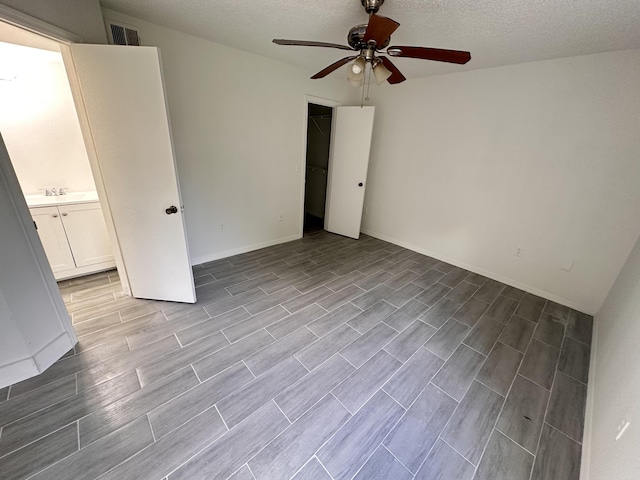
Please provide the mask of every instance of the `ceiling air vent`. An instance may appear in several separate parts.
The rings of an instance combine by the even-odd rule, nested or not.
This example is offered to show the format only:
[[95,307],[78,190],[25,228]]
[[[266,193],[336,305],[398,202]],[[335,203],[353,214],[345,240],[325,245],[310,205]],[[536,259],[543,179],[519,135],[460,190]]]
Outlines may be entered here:
[[107,31],[110,43],[116,45],[125,45],[140,46],[140,37],[138,31],[135,27],[129,26],[108,20],[106,21]]

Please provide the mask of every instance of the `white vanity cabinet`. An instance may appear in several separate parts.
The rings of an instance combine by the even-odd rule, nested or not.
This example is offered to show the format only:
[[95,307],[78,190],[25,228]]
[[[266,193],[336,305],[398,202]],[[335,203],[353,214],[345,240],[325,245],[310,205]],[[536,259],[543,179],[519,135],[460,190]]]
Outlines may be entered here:
[[101,208],[99,202],[89,202],[85,203],[63,203],[53,206],[30,207],[30,211],[54,275],[57,280],[88,274],[114,267],[115,263]]

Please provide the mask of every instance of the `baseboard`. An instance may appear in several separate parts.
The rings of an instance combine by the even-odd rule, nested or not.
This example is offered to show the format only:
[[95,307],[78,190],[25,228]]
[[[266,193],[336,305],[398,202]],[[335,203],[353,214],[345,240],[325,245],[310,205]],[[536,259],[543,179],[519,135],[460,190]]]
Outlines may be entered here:
[[28,357],[13,362],[2,365],[0,365],[0,388],[3,388],[12,385],[28,378],[30,378],[40,373],[32,357]]
[[513,280],[494,273],[459,261],[455,259],[444,256],[387,236],[362,228],[361,232],[368,235],[403,247],[408,249],[434,258],[456,266],[487,277],[505,284],[569,307],[575,310],[592,315],[596,314],[589,307],[573,302],[543,290]]
[[247,253],[252,251],[295,240],[301,238],[300,234],[294,235],[247,246],[236,249],[220,252],[209,255],[192,258],[191,261],[192,266],[201,264],[213,261],[244,253]]
[[590,476],[590,463],[592,447],[593,413],[595,406],[596,367],[598,330],[598,317],[595,315],[594,320],[590,356],[589,371],[587,389],[587,398],[585,412],[585,421],[582,445],[582,453],[580,475],[580,480],[589,480]]

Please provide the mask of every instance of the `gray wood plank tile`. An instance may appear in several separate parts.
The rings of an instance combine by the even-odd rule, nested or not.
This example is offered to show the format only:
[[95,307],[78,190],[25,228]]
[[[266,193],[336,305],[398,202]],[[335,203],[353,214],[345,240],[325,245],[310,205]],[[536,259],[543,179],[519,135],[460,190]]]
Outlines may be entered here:
[[206,336],[222,331],[223,329],[249,318],[250,314],[242,307],[238,308],[197,324],[191,327],[176,332],[176,336],[182,345],[187,345],[196,341]]
[[[252,290],[213,303],[204,307],[207,312],[211,317],[215,317],[224,313],[234,310],[239,307],[266,297],[268,296],[260,289]],[[296,293],[291,290],[284,289],[287,293],[292,295]],[[259,312],[248,311],[253,314]],[[267,307],[262,310],[269,308]]]
[[289,426],[288,421],[273,402],[269,402],[262,408],[254,413],[244,421],[198,454],[170,475],[168,480],[192,480],[196,478],[226,478],[237,470],[266,445]]
[[532,321],[538,321],[546,302],[546,300],[533,294],[527,293],[521,298],[517,311],[517,314]]
[[317,304],[329,312],[343,305],[352,299],[364,293],[363,289],[355,285],[351,285],[329,296],[322,299]]
[[503,433],[531,453],[536,451],[545,416],[549,395],[548,391],[521,376],[517,376],[504,406],[496,427]]
[[[300,272],[297,267],[289,267],[297,271],[283,277],[281,275],[277,275],[281,277],[278,281],[271,282],[261,287],[262,290],[269,295],[283,289],[294,285],[309,278],[307,274],[301,271]],[[281,272],[273,272],[276,273],[283,273]]]
[[461,304],[465,302],[478,290],[478,286],[467,282],[463,280],[454,287],[445,297],[451,301]]
[[487,317],[483,316],[470,331],[464,340],[464,344],[485,355],[488,355],[500,336],[504,328],[504,324],[498,323]]
[[571,338],[579,341],[588,345],[591,345],[592,341],[593,317],[573,310],[571,310],[568,318],[568,322],[566,331],[566,335]]
[[[328,283],[329,283],[339,278],[335,273],[329,272],[324,272],[322,273],[312,273],[311,277],[298,283],[294,284],[294,287],[302,293],[306,293]],[[312,269],[317,270],[317,266]]]
[[119,313],[115,312],[103,316],[75,324],[73,329],[78,337],[96,332],[121,323]]
[[255,376],[260,376],[269,370],[290,357],[297,352],[314,342],[317,338],[312,332],[305,328],[301,328],[269,345],[246,359],[245,363]]
[[[453,267],[439,282],[443,284],[453,288],[463,281],[463,280],[469,273],[469,272],[459,267]],[[439,268],[438,266],[435,268]]]
[[425,305],[432,306],[448,293],[451,291],[451,288],[440,283],[437,283],[425,289],[425,291],[416,297],[417,300],[425,304]]
[[389,451],[380,445],[376,450],[353,480],[412,480],[413,476]]
[[363,334],[381,322],[386,318],[397,310],[396,308],[385,301],[380,301],[347,322],[349,325],[360,333]]
[[480,461],[483,451],[488,441],[503,404],[504,398],[478,382],[473,382],[466,395],[453,415],[441,437],[445,441],[468,460],[475,465]]
[[343,289],[349,285],[356,284],[360,281],[368,277],[362,273],[358,271],[353,271],[330,282],[325,284],[326,287],[336,292]]
[[[294,313],[332,294],[333,292],[324,286],[320,286],[315,289],[286,302],[282,304],[289,312]],[[250,311],[249,306],[245,307]]]
[[338,400],[352,413],[357,412],[392,375],[403,364],[384,351],[380,351],[362,366],[353,373],[332,391]]
[[489,305],[482,301],[472,297],[465,302],[452,316],[456,320],[470,327],[474,326],[485,311],[488,309]]
[[477,286],[480,287],[488,280],[488,278],[482,275],[476,273],[470,272],[465,278],[464,280]]
[[296,358],[309,370],[313,370],[340,350],[348,345],[353,341],[360,337],[360,336],[354,329],[347,325],[342,325],[337,328],[303,350],[295,354]]
[[76,381],[74,376],[67,376],[46,385],[38,389],[23,395],[15,396],[11,395],[10,399],[0,404],[0,424],[5,425],[20,419],[51,405],[53,405],[76,394]]
[[352,478],[374,451],[404,413],[404,409],[383,392],[378,392],[373,398],[336,433],[318,453],[317,457],[335,480],[343,480]]
[[50,479],[54,480],[86,478],[95,478],[111,469],[153,442],[153,437],[147,418],[142,416],[116,430],[90,445],[75,453],[31,478],[39,480]]
[[1,389],[0,390],[0,403],[6,401],[8,398],[9,391],[9,387],[5,387]]
[[449,319],[425,344],[425,348],[446,361],[453,353],[468,333],[470,329],[469,327],[453,319]]
[[521,352],[526,352],[528,346],[531,338],[536,327],[535,323],[518,316],[519,315],[513,315],[499,339],[499,341]]
[[571,310],[570,307],[565,306],[549,300],[547,300],[546,304],[543,311],[550,314],[557,318],[561,319],[565,325],[567,321]]
[[515,300],[519,302],[522,299],[526,292],[517,288],[507,285],[504,289],[502,293],[503,295],[507,297]]
[[307,327],[315,334],[320,337],[325,335],[352,319],[354,317],[362,312],[358,307],[350,303],[348,303],[308,324]]
[[372,275],[384,269],[393,263],[385,259],[380,260],[359,269],[361,272],[367,275]]
[[332,480],[330,476],[326,471],[319,461],[314,457],[291,479],[294,480]]
[[532,475],[531,480],[550,480],[558,478],[565,480],[579,480],[580,476],[581,454],[581,446],[545,423],[542,433],[539,446],[537,453]]
[[409,407],[431,380],[444,363],[443,360],[421,347],[395,374],[383,387],[384,391],[390,395],[405,408]]
[[554,317],[544,312],[540,317],[534,334],[534,338],[550,345],[556,348],[561,348],[564,335],[564,326],[558,318]]
[[177,468],[198,452],[212,443],[228,431],[215,408],[210,408],[191,419],[170,434],[159,439],[122,463],[99,479],[102,480],[118,480],[126,478],[144,479],[161,478]]
[[[293,287],[288,287],[262,298],[260,298],[243,306],[253,315],[254,315],[280,304],[286,308],[287,305],[303,296]],[[296,309],[302,308],[313,302],[310,302]],[[293,312],[293,305],[291,308],[287,308],[288,311]],[[331,292],[327,289],[324,289],[328,292]],[[310,297],[306,297],[307,301]]]
[[467,390],[484,362],[486,357],[464,345],[460,345],[451,357],[446,361],[444,365],[432,380],[434,384],[458,401],[462,399]]
[[17,451],[2,458],[0,462],[0,478],[7,479],[24,479],[48,467],[58,461],[72,454],[78,450],[77,431],[77,425],[73,423],[47,436],[40,439]]
[[193,364],[194,369],[200,380],[203,381],[219,373],[238,362],[275,341],[273,337],[265,331],[261,330],[230,345],[216,352],[201,359]]
[[255,480],[255,478],[252,474],[248,466],[246,464],[242,467],[227,480]]
[[435,267],[435,265],[439,264],[440,262],[430,257],[418,254],[413,255],[415,256],[409,257],[418,263],[411,267],[410,270],[421,275],[422,275]]
[[276,397],[275,401],[290,421],[294,421],[310,408],[334,388],[355,371],[355,368],[351,365],[342,357],[338,355],[335,355],[303,378],[287,390]]
[[499,323],[506,324],[518,307],[518,302],[502,295],[499,295],[494,302],[490,305],[489,309],[485,312],[484,316],[493,320]]
[[404,330],[383,348],[386,351],[402,362],[406,362],[413,354],[433,336],[437,330],[419,320],[417,320]]
[[194,387],[182,394],[152,410],[148,414],[149,419],[156,439],[160,439],[198,415],[211,407],[222,399],[253,380],[253,376],[245,365],[241,363],[233,366],[217,375]]
[[385,324],[380,323],[345,347],[339,353],[357,368],[361,366],[379,351],[397,335],[397,332]]
[[135,372],[130,372],[121,376],[92,387],[27,417],[7,425],[3,426],[0,444],[0,457],[26,445],[36,439],[49,434],[121,398],[139,390],[140,386]]
[[286,336],[312,322],[326,314],[326,311],[316,304],[312,304],[283,319],[267,327],[266,330],[277,339],[280,339]]
[[67,310],[70,314],[72,313],[81,312],[79,311],[90,309],[94,307],[115,302],[115,298],[113,292],[108,292],[103,294],[77,301],[73,301],[66,305]]
[[386,296],[393,292],[393,289],[383,284],[381,284],[358,297],[352,301],[352,303],[363,310],[365,310],[376,304]]
[[494,431],[488,444],[487,449],[477,470],[474,480],[529,480],[533,462],[533,456],[498,431]]
[[489,304],[493,303],[501,292],[505,289],[505,285],[492,279],[488,279],[479,289],[474,295],[474,299],[475,298]]
[[582,343],[566,337],[564,341],[558,365],[558,370],[563,373],[586,384],[588,379],[590,356],[590,349],[588,345]]
[[416,480],[471,480],[475,470],[475,467],[444,442],[442,440],[438,440],[415,477]]
[[162,379],[107,406],[79,420],[79,436],[81,449],[95,442],[135,419],[190,389],[199,383],[191,368],[186,368]]
[[222,330],[222,332],[227,339],[232,343],[274,323],[284,318],[289,315],[289,312],[279,305],[264,311],[254,316],[250,317]]
[[456,408],[458,403],[439,389],[432,385],[428,385],[392,431],[388,435],[383,442],[386,448],[408,468],[412,473],[416,473],[447,423]]
[[393,274],[385,270],[381,270],[377,272],[368,276],[357,283],[357,286],[366,291],[370,290],[392,278]]
[[282,391],[288,388],[303,377],[308,372],[295,358],[290,357],[259,377],[234,392],[218,403],[218,409],[228,427],[232,428],[257,410],[276,396]]
[[555,379],[549,404],[546,420],[549,424],[577,442],[582,443],[584,427],[587,387],[583,384],[567,376],[562,373],[558,372]]
[[139,349],[151,343],[173,335],[181,330],[196,326],[210,318],[204,309],[200,308],[172,319],[162,324],[156,325],[151,328],[136,332],[126,336],[131,350]]
[[489,355],[483,366],[479,372],[476,379],[501,395],[506,396],[520,365],[523,358],[523,354],[501,343],[497,343]]
[[422,293],[425,290],[413,283],[410,283],[386,296],[383,300],[394,306],[399,308],[403,306],[418,295]]
[[227,287],[227,291],[233,295],[234,295],[258,288],[269,284],[279,280],[279,277],[272,273],[266,273],[266,274],[256,277],[250,280],[244,281]]
[[413,283],[424,289],[427,289],[443,278],[446,274],[433,269],[430,269],[420,276],[413,281]]
[[276,478],[289,478],[304,465],[307,460],[351,417],[345,408],[331,395],[327,395],[249,461],[249,465],[257,480],[270,480]]
[[400,308],[384,319],[384,323],[388,325],[397,331],[401,332],[410,325],[424,313],[429,308],[425,305],[415,299],[410,301],[402,307]]
[[[391,278],[385,281],[385,284],[395,290],[401,289],[407,285],[411,284],[415,279],[419,277],[418,274],[409,270],[402,270]],[[407,261],[410,263],[416,263],[409,260]]]
[[460,305],[447,299],[442,299],[439,301],[423,314],[420,317],[421,320],[436,328],[441,328],[447,321],[458,309]]
[[221,333],[217,333],[179,349],[174,350],[164,356],[156,355],[152,361],[140,362],[144,364],[137,369],[140,380],[143,387],[159,380],[182,369],[206,356],[223,348],[229,345],[228,341]]
[[533,339],[519,370],[519,374],[550,391],[554,376],[560,353],[560,350]]

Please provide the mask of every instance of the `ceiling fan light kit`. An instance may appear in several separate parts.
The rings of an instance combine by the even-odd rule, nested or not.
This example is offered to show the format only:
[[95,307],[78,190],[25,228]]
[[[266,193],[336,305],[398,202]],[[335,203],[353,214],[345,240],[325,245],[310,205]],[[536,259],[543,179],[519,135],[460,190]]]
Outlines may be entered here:
[[386,81],[391,84],[401,83],[406,79],[402,74],[388,58],[380,54],[386,47],[386,53],[391,56],[437,61],[458,64],[465,64],[471,60],[470,52],[453,50],[408,46],[396,46],[388,47],[391,36],[400,25],[393,20],[376,14],[385,0],[361,0],[362,5],[369,16],[368,24],[357,25],[351,28],[347,36],[348,46],[326,42],[273,39],[274,44],[283,45],[310,46],[332,48],[360,52],[359,55],[344,58],[327,67],[310,78],[315,79],[323,78],[339,68],[353,61],[352,65],[347,69],[347,76],[349,83],[355,86],[362,86],[366,70],[366,63],[371,66],[378,85]]

